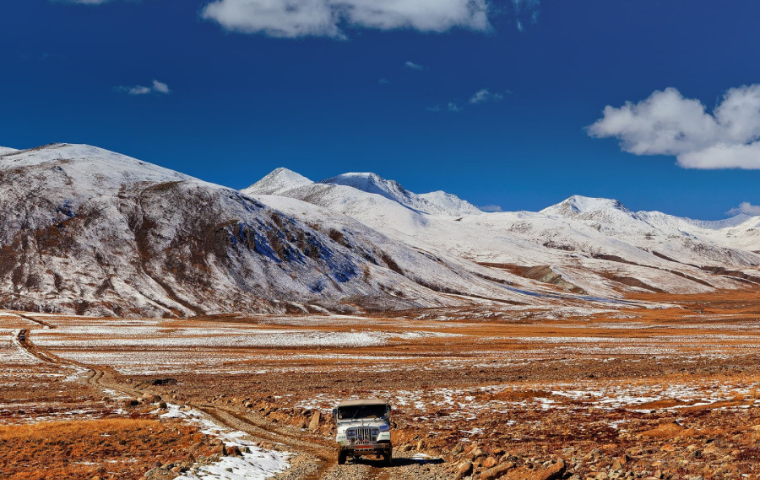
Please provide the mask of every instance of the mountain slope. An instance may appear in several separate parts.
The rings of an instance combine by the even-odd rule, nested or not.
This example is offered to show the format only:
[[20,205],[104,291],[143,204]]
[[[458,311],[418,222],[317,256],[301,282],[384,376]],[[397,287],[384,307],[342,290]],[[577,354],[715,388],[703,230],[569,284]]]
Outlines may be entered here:
[[348,186],[369,193],[380,195],[419,212],[437,215],[459,216],[470,214],[478,214],[482,212],[470,203],[460,199],[454,195],[440,191],[427,194],[419,195],[407,190],[397,182],[392,180],[387,180],[373,173],[347,173],[323,180],[319,183]]
[[421,249],[431,249],[522,275],[604,296],[615,296],[627,291],[662,291],[678,293],[698,293],[720,288],[739,288],[760,282],[757,227],[759,219],[737,218],[721,222],[702,222],[670,216],[657,212],[633,212],[615,200],[575,196],[539,212],[505,212],[457,216],[429,215],[403,204],[404,188],[370,174],[349,174],[325,181],[282,190],[279,195],[301,200],[347,215],[396,240]]
[[297,173],[285,168],[277,168],[254,185],[241,191],[246,194],[273,195],[278,195],[292,189],[315,183],[307,178]]
[[[0,155],[0,206],[5,214],[0,226],[0,304],[5,308],[126,316],[196,315],[217,312],[270,312],[298,309],[350,310],[359,307],[390,309],[467,304],[472,301],[445,294],[447,287],[465,286],[451,266],[439,268],[425,284],[396,271],[394,265],[423,272],[431,268],[428,256],[402,245],[393,247],[389,239],[378,247],[367,236],[347,247],[322,232],[238,192],[141,161],[91,146],[58,144]],[[476,291],[507,296],[513,295],[494,282],[481,281]]]

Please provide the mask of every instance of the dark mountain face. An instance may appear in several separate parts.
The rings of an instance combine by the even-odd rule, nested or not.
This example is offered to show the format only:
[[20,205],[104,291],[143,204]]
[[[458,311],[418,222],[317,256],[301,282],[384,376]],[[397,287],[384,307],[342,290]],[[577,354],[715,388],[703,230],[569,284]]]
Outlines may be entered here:
[[382,253],[369,244],[356,253],[323,233],[267,207],[236,191],[206,183],[132,159],[96,149],[82,151],[83,147],[57,144],[43,149],[0,156],[0,205],[4,218],[0,225],[0,305],[4,308],[120,316],[143,315],[169,315],[184,316],[223,312],[278,312],[311,304],[334,310],[347,310],[363,301],[384,304],[389,308],[407,308],[436,302],[434,294],[400,298],[387,293],[411,282],[372,256],[382,257]]

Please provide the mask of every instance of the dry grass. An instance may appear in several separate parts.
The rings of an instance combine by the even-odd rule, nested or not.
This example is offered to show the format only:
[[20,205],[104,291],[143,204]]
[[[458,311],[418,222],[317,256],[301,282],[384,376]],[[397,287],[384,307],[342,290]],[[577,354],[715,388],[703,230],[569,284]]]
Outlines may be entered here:
[[175,422],[165,422],[147,419],[127,419],[49,422],[29,425],[0,426],[0,478],[11,480],[91,479],[94,475],[104,478],[140,478],[157,460],[162,463],[185,458],[190,451],[211,454],[211,446],[204,445],[205,437],[194,427]]

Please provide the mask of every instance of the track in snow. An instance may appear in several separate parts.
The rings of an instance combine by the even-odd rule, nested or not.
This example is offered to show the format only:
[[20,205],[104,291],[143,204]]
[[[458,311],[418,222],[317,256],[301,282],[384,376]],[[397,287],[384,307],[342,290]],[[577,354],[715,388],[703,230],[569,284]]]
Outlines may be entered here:
[[[337,463],[335,449],[327,439],[306,438],[288,432],[284,429],[263,420],[255,418],[248,414],[209,404],[198,404],[188,403],[188,406],[204,413],[220,424],[231,429],[244,432],[257,439],[283,444],[296,453],[304,455],[318,463],[316,471],[298,476],[298,480],[326,480],[345,477]],[[97,387],[110,389],[131,397],[138,397],[151,391],[118,380],[118,377],[111,368],[86,364],[61,358],[35,345],[30,338],[30,330],[25,329],[18,332],[17,339],[22,348],[41,361],[65,368],[84,369],[88,371],[86,382]],[[390,469],[374,466],[372,462],[361,462],[362,472],[352,472],[351,477],[378,480],[392,479]],[[22,317],[44,326],[53,328],[48,324],[29,317]],[[349,466],[344,468],[356,469]]]

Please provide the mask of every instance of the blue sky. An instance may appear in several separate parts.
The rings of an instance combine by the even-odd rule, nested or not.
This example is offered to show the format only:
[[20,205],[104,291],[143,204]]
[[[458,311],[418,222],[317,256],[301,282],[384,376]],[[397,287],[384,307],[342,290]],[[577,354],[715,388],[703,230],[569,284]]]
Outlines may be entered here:
[[[236,188],[244,188],[275,168],[283,165],[316,180],[347,171],[373,171],[420,193],[443,188],[478,205],[498,205],[507,210],[537,210],[575,194],[616,198],[635,210],[658,210],[697,218],[718,219],[743,202],[760,205],[760,119],[760,87],[760,65],[758,58],[760,2],[685,0],[476,0],[376,0],[290,0],[300,11],[276,11],[277,0],[221,0],[209,9],[210,0],[89,0],[89,5],[60,0],[3,0],[0,10],[0,145],[23,149],[51,142],[89,143]],[[585,128],[598,122],[592,134]]]

